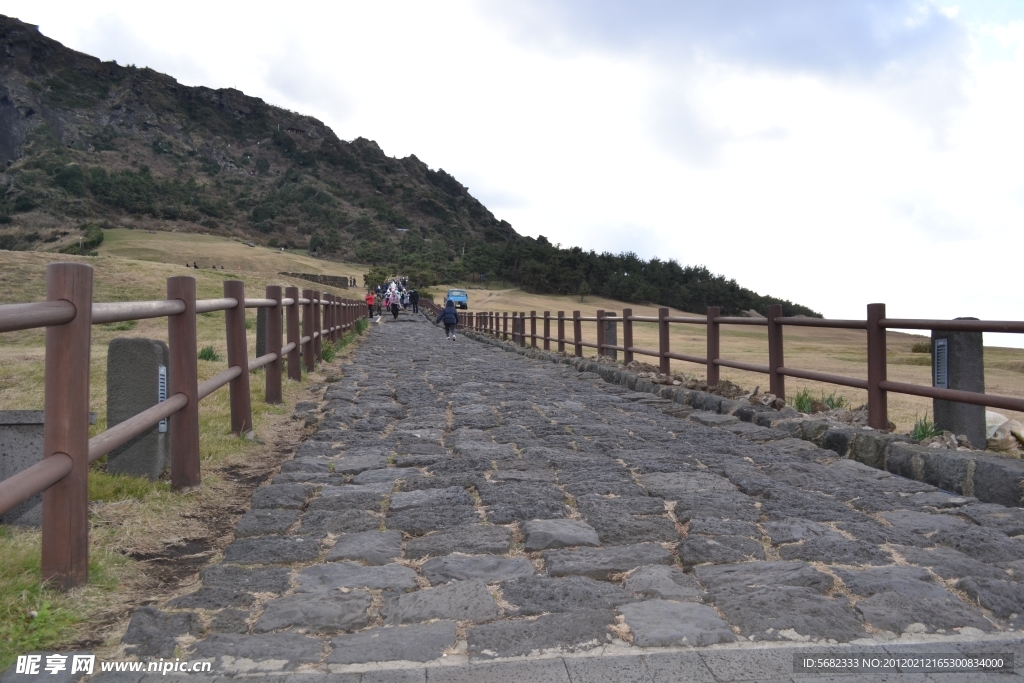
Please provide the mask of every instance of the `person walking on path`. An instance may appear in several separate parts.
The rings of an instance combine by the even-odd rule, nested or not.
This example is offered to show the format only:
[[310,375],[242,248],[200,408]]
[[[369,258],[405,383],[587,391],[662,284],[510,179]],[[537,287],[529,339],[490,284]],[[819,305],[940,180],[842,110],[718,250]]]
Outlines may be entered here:
[[443,321],[447,339],[454,341],[456,336],[456,330],[459,319],[453,300],[448,300],[445,307],[438,316],[435,321],[435,325]]
[[397,291],[393,291],[389,293],[389,298],[388,303],[394,320],[398,319],[400,307],[398,301],[399,303],[399,296]]
[[418,308],[419,295],[417,290],[411,290],[409,295],[411,306],[412,304],[413,313],[419,313]]
[[365,300],[368,307],[368,318],[372,318],[374,314],[375,294],[371,291],[366,295]]

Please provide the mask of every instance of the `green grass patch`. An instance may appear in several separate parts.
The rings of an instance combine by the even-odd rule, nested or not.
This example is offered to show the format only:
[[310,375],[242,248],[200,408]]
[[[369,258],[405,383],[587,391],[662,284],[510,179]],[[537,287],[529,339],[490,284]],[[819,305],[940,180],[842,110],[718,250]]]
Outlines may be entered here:
[[912,353],[931,353],[931,344],[928,340],[923,342],[916,342],[912,345],[911,350]]
[[201,349],[198,355],[198,360],[209,361],[219,361],[222,359],[211,344],[210,346],[206,346]]
[[936,436],[941,434],[941,430],[938,429],[934,423],[929,417],[927,413],[922,417],[916,418],[915,423],[910,435],[915,442],[919,442],[931,437]]
[[151,481],[146,478],[120,474],[112,474],[102,471],[90,470],[89,475],[89,500],[94,501],[112,502],[131,499],[142,500],[154,491],[169,492],[170,488],[169,482],[159,481]]
[[818,397],[814,396],[809,389],[804,389],[797,393],[792,402],[792,406],[800,412],[808,414],[830,410],[845,408],[850,405],[846,398],[833,392],[827,395],[822,391]]
[[[61,592],[41,582],[41,534],[35,529],[18,529],[0,526],[0,670],[6,669],[19,655],[33,650],[54,651],[69,638],[75,625],[83,620],[85,597]],[[108,554],[92,558],[89,564],[89,592],[115,590],[119,584],[113,570],[114,566],[128,562],[123,557]]]

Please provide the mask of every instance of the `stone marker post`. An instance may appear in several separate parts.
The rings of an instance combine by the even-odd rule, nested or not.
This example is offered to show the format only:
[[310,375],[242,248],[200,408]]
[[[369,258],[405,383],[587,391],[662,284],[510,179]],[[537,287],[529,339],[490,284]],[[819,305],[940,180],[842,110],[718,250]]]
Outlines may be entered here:
[[[39,462],[42,456],[43,442],[43,411],[25,411],[0,411],[0,480],[3,480]],[[42,494],[37,494],[0,517],[0,523],[28,526],[40,526],[41,520]]]
[[[166,399],[167,375],[169,352],[167,344],[159,340],[132,338],[118,338],[111,341],[108,347],[107,372],[107,428],[112,427],[126,420]],[[165,420],[108,454],[107,472],[149,477],[152,481],[158,479],[169,463],[170,451]]]
[[[932,344],[933,386],[937,387],[984,393],[983,337],[982,332],[932,331]],[[933,399],[933,409],[935,425],[938,429],[947,430],[957,435],[964,434],[975,448],[985,449],[986,443],[986,423],[984,406],[937,399]],[[957,318],[967,320],[974,320],[977,318]]]
[[[608,345],[618,346],[617,335],[617,327],[618,320],[613,312],[607,311],[603,320],[604,330],[604,343]],[[618,351],[614,349],[605,349],[605,355],[613,360],[617,360]]]

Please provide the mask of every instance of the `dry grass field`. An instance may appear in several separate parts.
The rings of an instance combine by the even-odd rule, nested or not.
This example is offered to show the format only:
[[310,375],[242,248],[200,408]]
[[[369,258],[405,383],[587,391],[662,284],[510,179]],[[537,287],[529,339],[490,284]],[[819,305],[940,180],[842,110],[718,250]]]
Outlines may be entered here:
[[[866,379],[866,334],[862,331],[785,327],[784,332],[785,363],[789,367],[819,371]],[[536,311],[539,315],[550,310],[553,316],[561,309],[569,318],[576,309],[586,316],[594,316],[599,308],[620,313],[627,304],[590,295],[581,303],[578,296],[550,296],[529,294],[517,289],[487,289],[467,287],[471,311]],[[911,352],[914,342],[927,341],[927,336],[890,332],[887,338],[887,372],[889,380],[931,385],[931,354]],[[1024,349],[985,347],[986,392],[1024,398]],[[765,365],[767,361],[767,330],[763,327],[722,325],[721,330],[721,353],[723,358]],[[932,413],[932,399],[889,393],[889,418],[901,432],[909,432],[917,418]],[[672,324],[670,346],[673,351],[698,356],[706,355],[705,329],[702,325]],[[803,389],[842,396],[855,408],[866,402],[866,391],[787,377],[786,393],[790,398]],[[768,375],[722,367],[720,376],[748,389],[758,387],[767,392]],[[657,324],[635,323],[634,328],[634,346],[657,349]],[[671,369],[701,378],[705,375],[704,366],[673,360]],[[657,306],[631,305],[635,315],[657,316]],[[583,339],[592,342],[596,340],[596,324],[583,323]],[[446,287],[433,288],[436,302],[442,301]],[[672,309],[672,315],[704,315]],[[1001,410],[1003,414],[1024,420],[1024,415]],[[637,356],[638,361],[652,362],[654,358]],[[566,334],[571,337],[573,327],[567,323]],[[585,355],[594,355],[594,349],[584,348]],[[538,321],[538,335],[543,330]]]

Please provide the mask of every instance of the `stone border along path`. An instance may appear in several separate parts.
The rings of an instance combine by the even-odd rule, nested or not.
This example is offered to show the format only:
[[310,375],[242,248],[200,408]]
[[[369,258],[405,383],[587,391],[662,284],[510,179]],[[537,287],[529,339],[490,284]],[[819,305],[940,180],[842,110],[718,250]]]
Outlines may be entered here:
[[[164,610],[144,606],[135,613],[124,638],[127,652],[143,657],[211,658],[216,679],[261,676],[263,681],[525,681],[1024,680],[1019,674],[891,674],[889,679],[862,674],[820,679],[793,674],[794,652],[1011,653],[1024,662],[1024,551],[1024,511],[967,499],[848,460],[784,433],[750,425],[718,429],[670,415],[676,404],[614,385],[565,365],[519,357],[461,336],[453,345],[420,315],[373,326],[339,381],[326,386],[317,431],[269,483],[256,491],[221,564],[203,570],[200,590],[171,600]],[[99,673],[90,681],[170,681],[174,676]]]

